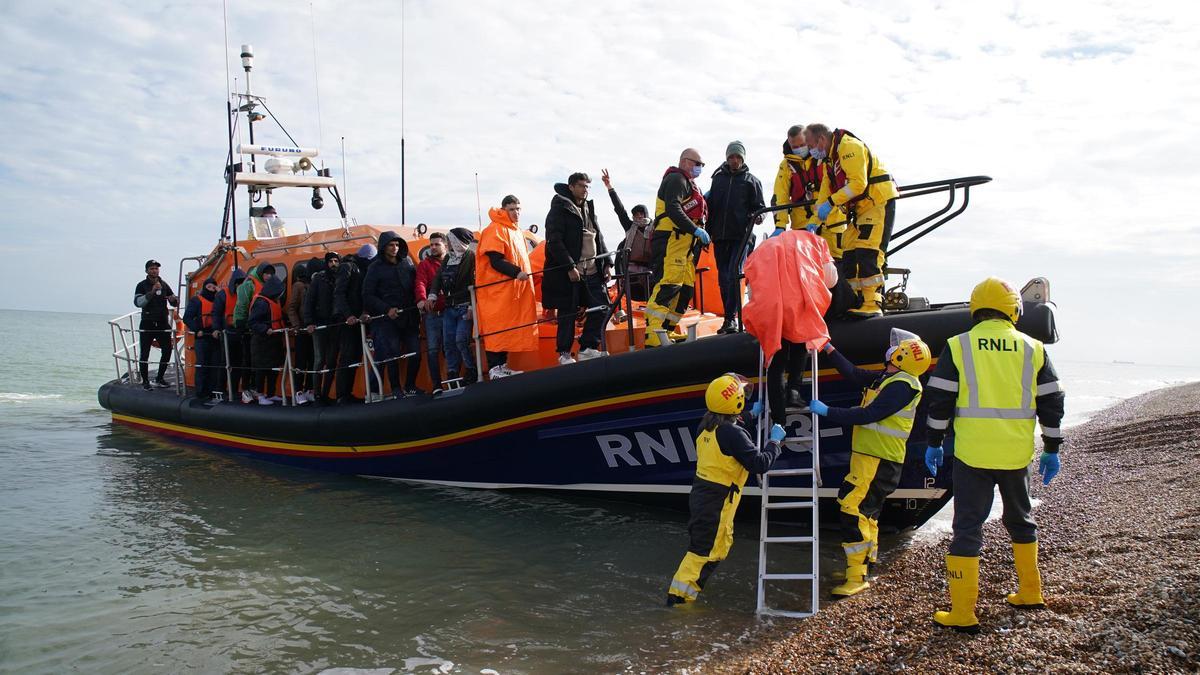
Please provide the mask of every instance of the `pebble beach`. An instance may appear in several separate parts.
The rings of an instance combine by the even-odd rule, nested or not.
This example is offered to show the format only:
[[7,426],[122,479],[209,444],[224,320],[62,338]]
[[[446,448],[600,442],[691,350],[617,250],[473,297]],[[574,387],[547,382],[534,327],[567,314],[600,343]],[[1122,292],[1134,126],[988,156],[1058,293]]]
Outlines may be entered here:
[[1200,383],[1158,390],[1117,404],[1069,432],[1059,477],[1049,486],[1034,486],[1046,610],[1018,610],[1008,606],[1003,596],[1017,588],[1008,533],[997,519],[986,524],[977,612],[982,628],[978,635],[961,634],[932,625],[932,611],[949,608],[943,561],[949,540],[912,543],[881,562],[871,590],[850,599],[824,603],[819,615],[803,621],[776,621],[737,645],[720,662],[705,664],[701,672],[725,673],[884,672],[956,673],[981,672],[1200,672]]

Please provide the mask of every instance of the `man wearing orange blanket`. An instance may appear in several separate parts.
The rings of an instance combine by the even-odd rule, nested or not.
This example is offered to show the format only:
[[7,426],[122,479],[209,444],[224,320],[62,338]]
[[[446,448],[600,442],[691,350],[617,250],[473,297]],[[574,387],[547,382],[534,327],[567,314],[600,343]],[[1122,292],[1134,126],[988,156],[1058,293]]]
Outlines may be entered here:
[[509,195],[502,200],[502,207],[489,209],[491,223],[482,232],[476,253],[476,294],[480,338],[486,352],[490,380],[520,374],[507,366],[508,353],[537,350],[536,300],[526,242],[517,225],[521,210],[520,202],[515,196]]

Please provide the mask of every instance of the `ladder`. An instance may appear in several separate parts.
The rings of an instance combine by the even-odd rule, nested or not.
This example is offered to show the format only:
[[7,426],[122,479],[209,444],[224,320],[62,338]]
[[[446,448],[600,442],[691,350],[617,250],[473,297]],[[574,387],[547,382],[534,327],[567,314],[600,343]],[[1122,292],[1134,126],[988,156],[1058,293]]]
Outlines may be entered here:
[[[810,438],[800,436],[784,438],[784,443],[809,440],[812,463],[809,469],[772,469],[760,476],[761,495],[759,552],[756,613],[766,615],[802,618],[814,615],[819,609],[819,525],[818,490],[820,483],[819,427],[816,415],[811,413]],[[808,611],[794,611],[770,608],[764,595],[768,581],[808,581],[810,585],[810,606]],[[808,572],[767,572],[767,549],[769,544],[808,544],[811,548],[811,560]],[[812,526],[809,536],[771,536],[769,528],[769,515],[772,511],[808,509]],[[781,477],[806,477],[808,484],[805,494],[798,498],[774,501],[770,500],[772,479]],[[763,408],[759,419],[757,440],[760,449],[766,444],[770,428],[765,356],[760,348],[759,361],[760,400]],[[811,400],[818,398],[818,379],[817,352],[809,349],[809,360],[811,364]]]

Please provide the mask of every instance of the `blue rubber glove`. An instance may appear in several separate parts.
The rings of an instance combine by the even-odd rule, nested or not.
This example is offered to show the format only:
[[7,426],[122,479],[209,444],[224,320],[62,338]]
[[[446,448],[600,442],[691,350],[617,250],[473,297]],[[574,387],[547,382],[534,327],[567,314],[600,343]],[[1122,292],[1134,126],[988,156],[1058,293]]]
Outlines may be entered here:
[[943,457],[944,453],[942,447],[932,446],[928,446],[925,455],[925,463],[928,470],[932,476],[937,476],[938,468],[943,465]]
[[786,432],[782,426],[778,424],[773,424],[769,433],[769,438],[771,441],[780,442],[786,437]]
[[758,418],[762,413],[763,408],[761,401],[755,401],[752,405],[749,412],[752,418]]
[[1043,478],[1043,485],[1049,485],[1052,480],[1060,472],[1060,458],[1058,453],[1053,453],[1043,452],[1040,459],[1038,472]]
[[773,232],[768,238],[772,238],[778,236],[784,232],[785,228],[777,226]]
[[825,221],[833,208],[833,204],[827,200],[818,207],[817,216],[821,221]]
[[695,236],[706,246],[710,244],[711,240],[709,233],[705,229],[701,228],[696,228],[695,232]]
[[809,404],[809,408],[811,411],[819,416],[823,416],[828,413],[829,407],[818,399],[813,399]]
[[806,226],[806,230],[811,233],[816,233],[819,226],[817,223],[810,223]]

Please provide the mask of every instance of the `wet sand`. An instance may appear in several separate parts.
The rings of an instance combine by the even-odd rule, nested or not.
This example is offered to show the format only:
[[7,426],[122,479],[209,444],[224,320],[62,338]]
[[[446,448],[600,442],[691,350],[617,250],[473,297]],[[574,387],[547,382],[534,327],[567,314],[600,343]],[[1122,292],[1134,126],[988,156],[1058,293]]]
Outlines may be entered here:
[[728,657],[702,667],[705,673],[881,672],[958,673],[969,672],[1200,672],[1200,383],[1159,390],[1116,405],[1069,432],[1061,473],[1050,486],[1034,485],[1042,570],[1046,610],[1017,610],[1006,605],[1003,594],[1017,590],[1007,532],[998,520],[986,524],[977,611],[982,631],[975,636],[933,626],[932,611],[949,608],[943,561],[949,540],[911,545],[882,562],[872,588],[859,596],[824,605],[819,615],[804,621],[778,621],[733,647]]

